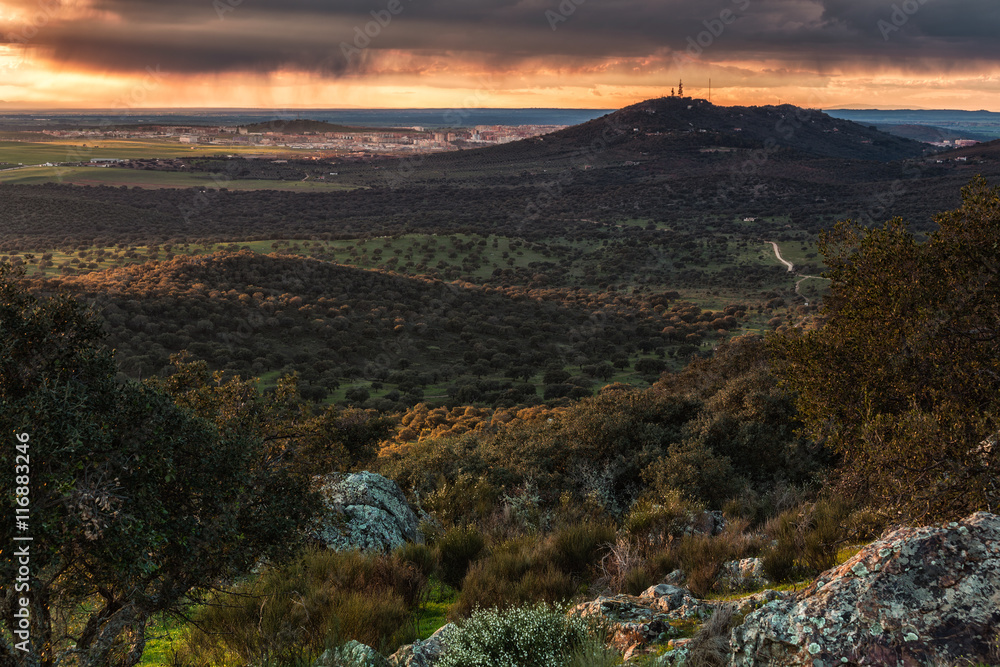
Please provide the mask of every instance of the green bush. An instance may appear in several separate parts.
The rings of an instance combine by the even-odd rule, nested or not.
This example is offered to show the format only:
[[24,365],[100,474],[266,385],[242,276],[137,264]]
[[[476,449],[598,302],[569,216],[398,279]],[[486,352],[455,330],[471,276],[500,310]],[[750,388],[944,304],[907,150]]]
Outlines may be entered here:
[[553,537],[550,555],[555,565],[564,571],[573,574],[582,574],[592,567],[597,559],[597,553],[602,547],[615,542],[616,532],[613,526],[603,523],[579,523],[564,527],[556,532]]
[[442,580],[454,588],[459,588],[469,568],[470,563],[479,556],[485,545],[485,540],[482,534],[475,528],[471,526],[449,528],[438,541],[436,545]]
[[774,581],[790,581],[801,576],[814,575],[835,565],[838,548],[846,533],[845,522],[850,513],[850,506],[845,500],[822,500],[786,511],[767,524],[766,531],[774,542],[763,554],[763,568],[768,577]]
[[654,577],[646,567],[637,567],[627,571],[624,576],[623,581],[623,592],[632,595],[638,595],[656,583]]
[[704,534],[688,535],[674,541],[661,551],[648,555],[643,568],[655,582],[661,580],[668,573],[679,568],[687,575],[686,587],[699,597],[707,595],[715,586],[717,577],[723,563],[757,554],[761,548],[762,537],[745,533],[748,523],[736,521],[730,524],[722,533],[713,536]]
[[756,528],[761,527],[769,521],[780,514],[805,502],[807,498],[806,489],[780,481],[763,492],[759,492],[751,488],[747,488],[724,504],[723,511],[728,519],[740,519],[749,521],[749,527]]
[[840,494],[895,512],[895,518],[923,522],[964,517],[970,512],[997,507],[997,452],[984,447],[984,441],[997,431],[1000,408],[1000,339],[994,334],[1000,326],[1000,273],[993,270],[1000,241],[1000,187],[992,187],[980,176],[962,190],[962,207],[935,217],[936,230],[919,239],[899,217],[872,229],[847,221],[821,235],[819,246],[831,280],[829,297],[824,298],[824,326],[811,331],[795,328],[769,340],[779,361],[778,373],[795,393],[805,431],[843,459],[837,473]]
[[407,543],[395,549],[394,557],[402,562],[409,563],[416,567],[425,577],[429,578],[437,569],[437,558],[434,549],[426,544]]
[[663,495],[644,498],[634,504],[622,522],[623,531],[643,543],[652,545],[663,544],[671,537],[679,537],[683,532],[687,518],[704,511],[702,504],[685,499],[682,493],[676,490],[667,490]]
[[584,640],[570,655],[564,667],[614,667],[622,664],[622,657],[617,651],[608,647],[601,638],[591,636]]
[[452,482],[441,477],[437,482],[437,486],[427,494],[424,507],[445,524],[456,525],[482,521],[494,511],[500,501],[501,493],[493,484],[484,477],[476,477],[468,473],[462,473]]
[[475,563],[470,569],[463,583],[459,597],[451,611],[451,615],[456,618],[468,615],[477,607],[491,607],[504,608],[541,601],[556,602],[568,599],[576,592],[577,586],[570,575],[561,570],[545,557],[544,550],[527,537],[499,545],[487,556]]
[[793,541],[779,539],[766,550],[762,557],[762,565],[765,576],[773,582],[789,582],[796,579],[796,561],[797,551]]
[[185,662],[200,664],[262,664],[269,663],[294,664],[312,660],[328,647],[353,639],[368,645],[390,650],[415,638],[412,619],[426,581],[414,566],[391,556],[353,552],[336,552],[323,549],[306,551],[299,559],[285,566],[265,569],[257,578],[218,595],[197,615],[195,628],[186,638],[180,654]]
[[696,597],[703,597],[709,593],[714,585],[722,564],[741,555],[724,536],[693,535],[684,537],[675,548],[681,567],[687,576],[686,586]]
[[453,630],[447,637],[448,648],[438,663],[438,667],[512,667],[563,667],[570,661],[574,652],[588,640],[588,625],[583,619],[567,617],[562,611],[544,604],[511,608],[504,610],[491,609],[475,611],[471,617]]

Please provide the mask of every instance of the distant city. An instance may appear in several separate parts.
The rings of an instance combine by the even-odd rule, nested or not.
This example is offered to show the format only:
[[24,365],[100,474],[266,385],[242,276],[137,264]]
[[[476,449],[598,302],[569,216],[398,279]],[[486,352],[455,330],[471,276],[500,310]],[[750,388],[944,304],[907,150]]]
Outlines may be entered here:
[[566,127],[565,125],[479,125],[471,128],[442,130],[430,130],[420,126],[389,129],[370,128],[346,129],[339,131],[284,131],[280,129],[262,129],[251,126],[190,126],[153,125],[137,128],[93,128],[66,130],[40,130],[43,134],[62,139],[106,140],[110,139],[176,141],[181,144],[243,147],[254,146],[314,150],[326,150],[355,155],[419,153],[454,150],[467,147],[501,144],[550,133]]

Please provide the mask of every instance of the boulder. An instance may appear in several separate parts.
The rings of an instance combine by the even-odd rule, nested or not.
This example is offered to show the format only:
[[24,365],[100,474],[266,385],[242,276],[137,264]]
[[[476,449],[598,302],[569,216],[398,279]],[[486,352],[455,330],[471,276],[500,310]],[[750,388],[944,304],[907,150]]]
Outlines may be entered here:
[[446,636],[455,626],[449,623],[438,630],[425,640],[420,640],[400,648],[387,660],[391,667],[431,667],[437,663],[446,648]]
[[637,649],[651,642],[663,642],[677,636],[679,632],[669,622],[680,620],[694,620],[701,621],[711,616],[714,607],[712,603],[696,599],[685,589],[666,584],[662,584],[648,588],[639,596],[624,595],[604,596],[576,605],[568,613],[576,616],[598,620],[608,625],[612,635],[612,644],[622,653],[633,654]]
[[731,633],[732,666],[788,666],[881,665],[970,664],[995,661],[994,647],[1000,633],[1000,517],[980,512],[960,522],[931,527],[898,529],[869,545],[845,563],[822,574],[808,588],[785,599],[775,599],[752,613]]
[[323,511],[318,525],[312,532],[312,536],[330,548],[338,550],[389,550],[408,542],[422,542],[417,517],[408,504],[404,495],[396,483],[382,476],[369,472],[351,473],[334,473],[316,478],[315,482],[323,499]]
[[723,591],[747,591],[762,588],[772,584],[765,575],[763,569],[763,561],[759,558],[747,558],[739,560],[729,561],[722,565],[716,586]]
[[338,649],[327,649],[316,661],[313,667],[339,667],[343,666],[358,667],[390,667],[389,663],[373,648],[354,640],[350,640]]

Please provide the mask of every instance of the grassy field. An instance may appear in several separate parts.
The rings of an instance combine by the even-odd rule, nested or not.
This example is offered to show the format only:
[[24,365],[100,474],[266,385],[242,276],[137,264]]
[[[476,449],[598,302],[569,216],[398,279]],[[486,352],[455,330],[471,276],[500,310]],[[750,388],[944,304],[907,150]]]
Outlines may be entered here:
[[[0,171],[0,183],[29,185],[55,182],[79,185],[94,185],[123,186],[146,188],[177,188],[200,187],[216,189],[220,187],[209,173],[192,173],[130,169],[113,167],[52,167],[37,166],[8,171]],[[275,190],[308,192],[323,191],[339,191],[355,189],[354,186],[336,182],[316,181],[239,180],[233,179],[224,183],[223,187],[233,190]]]
[[173,653],[181,646],[181,639],[187,630],[186,624],[173,617],[161,616],[152,621],[147,630],[147,642],[139,666],[164,666],[174,664]]
[[256,146],[184,145],[177,142],[144,140],[96,140],[75,139],[46,142],[20,142],[0,141],[0,163],[35,165],[47,163],[77,162],[100,158],[137,159],[186,157],[210,157],[232,155],[257,155],[272,156],[317,155],[316,151],[278,147]]

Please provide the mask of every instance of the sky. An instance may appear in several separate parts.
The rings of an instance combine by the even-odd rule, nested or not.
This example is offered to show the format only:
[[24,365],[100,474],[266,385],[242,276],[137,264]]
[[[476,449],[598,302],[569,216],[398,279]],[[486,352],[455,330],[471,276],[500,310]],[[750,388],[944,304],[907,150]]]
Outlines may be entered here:
[[1000,109],[1000,0],[0,0],[0,108],[119,108],[216,107],[243,108],[396,108],[547,107],[610,109],[668,94],[683,79],[685,95],[708,98],[717,104],[755,105],[789,103],[807,107]]

